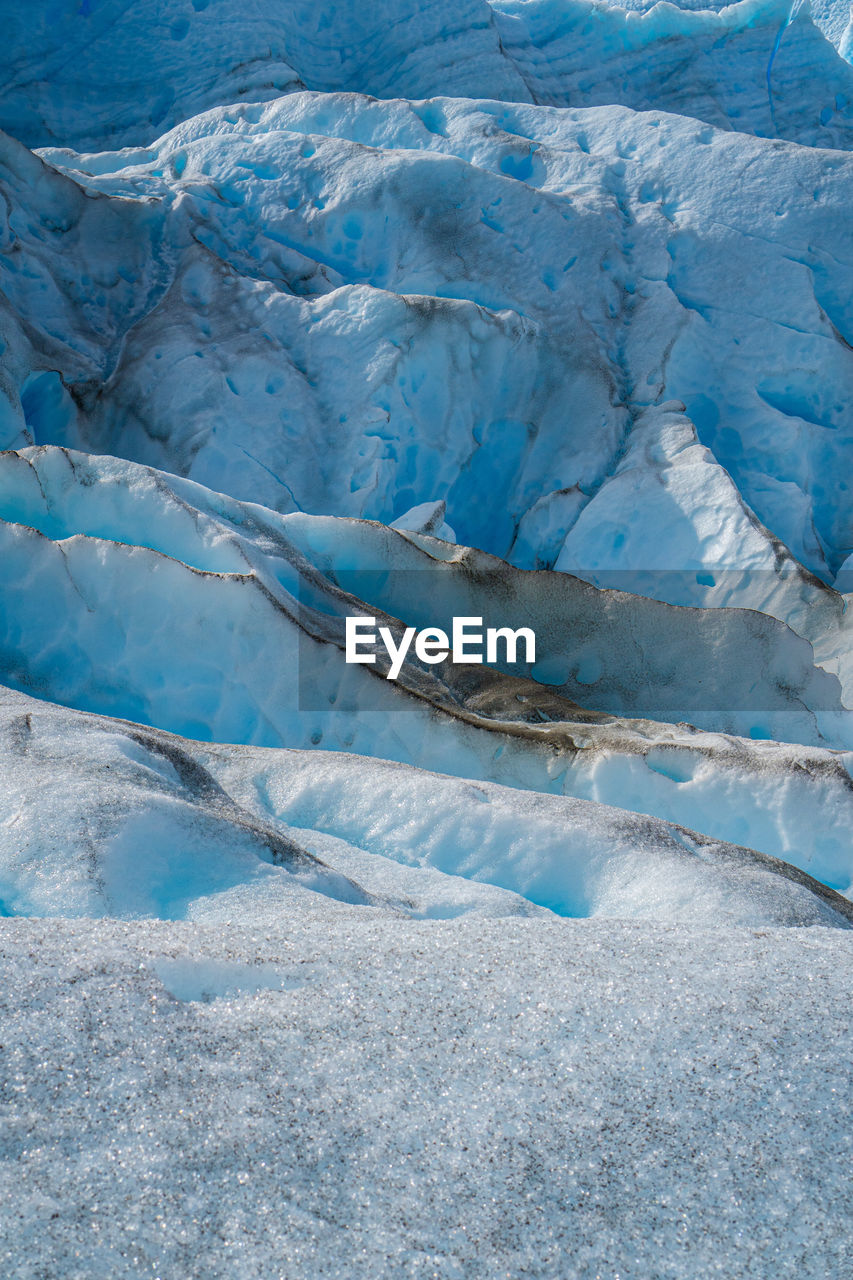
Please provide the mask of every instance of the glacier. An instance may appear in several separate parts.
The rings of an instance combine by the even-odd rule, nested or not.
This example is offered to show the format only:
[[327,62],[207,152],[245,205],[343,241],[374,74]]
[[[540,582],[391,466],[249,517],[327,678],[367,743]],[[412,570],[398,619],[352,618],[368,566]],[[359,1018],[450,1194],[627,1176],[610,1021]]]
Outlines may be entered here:
[[[3,1274],[10,1277],[358,1280],[362,1277],[819,1280],[844,1275],[850,1254],[849,1013],[853,908],[853,220],[853,17],[847,0],[663,0],[385,0],[370,6],[279,0],[0,0],[5,32],[0,104],[0,897]],[[399,670],[345,662],[345,619],[368,615],[396,636],[464,616],[536,632],[536,660],[428,664],[410,648]]]
[[[30,146],[64,143],[89,149],[109,140],[130,148],[148,143],[156,133],[211,107],[244,101],[267,101],[297,89],[419,99],[442,95],[563,106],[618,105],[675,112],[727,128],[825,146],[849,144],[852,100],[848,37],[838,33],[838,49],[813,22],[807,6],[784,0],[747,0],[719,9],[660,4],[639,12],[590,0],[386,0],[366,8],[353,0],[320,6],[293,0],[149,0],[85,0],[80,4],[35,0],[25,11],[11,4],[4,9],[8,77],[0,98],[0,125]],[[835,34],[844,18],[842,0],[823,0],[824,24]]]
[[[419,105],[295,94],[271,106],[210,113],[186,123],[146,152],[90,159],[47,151],[66,179],[9,141],[7,162],[22,204],[9,218],[6,296],[14,316],[39,317],[15,360],[20,368],[7,410],[6,445],[28,439],[126,456],[268,506],[392,521],[416,504],[446,494],[448,519],[460,540],[529,567],[552,566],[581,511],[605,484],[643,410],[680,400],[701,442],[733,478],[754,519],[773,533],[807,569],[831,583],[853,550],[846,472],[851,430],[845,396],[850,367],[850,165],[831,153],[742,138],[682,119],[610,110],[572,112],[462,103]],[[716,567],[756,562],[726,526],[698,555]],[[341,342],[360,352],[356,393],[337,376],[336,352]],[[74,340],[64,339],[68,293],[80,300]],[[496,484],[508,491],[499,511],[481,499]]]

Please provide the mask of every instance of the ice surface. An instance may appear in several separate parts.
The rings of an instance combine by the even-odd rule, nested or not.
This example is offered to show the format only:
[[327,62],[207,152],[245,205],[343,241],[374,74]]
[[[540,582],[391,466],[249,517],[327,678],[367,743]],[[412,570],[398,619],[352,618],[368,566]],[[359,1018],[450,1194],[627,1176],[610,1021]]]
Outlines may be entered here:
[[430,535],[449,542],[456,542],[455,533],[445,520],[446,502],[442,500],[437,502],[419,504],[390,523],[390,528]]
[[[6,915],[235,920],[242,922],[322,910],[325,901],[355,904],[403,917],[485,914],[526,914],[538,908],[564,916],[648,917],[703,924],[852,926],[853,904],[785,864],[640,815],[630,815],[591,801],[522,792],[334,753],[210,749],[119,722],[92,719],[7,693],[0,735],[4,784],[0,824],[0,901]],[[52,795],[49,816],[40,803],[47,787]]]
[[[381,98],[480,97],[563,106],[611,104],[680,112],[722,127],[827,146],[849,146],[853,71],[810,18],[808,7],[785,0],[745,0],[720,10],[695,11],[667,3],[636,13],[586,0],[384,0],[366,6],[356,0],[320,6],[293,0],[197,0],[104,0],[79,6],[34,0],[24,8],[7,0],[2,6],[9,77],[0,96],[0,126],[32,146],[56,143],[90,148],[147,146],[159,130],[216,105],[267,100],[301,89],[359,92]],[[829,25],[843,52],[848,47],[834,20]]]
[[[850,717],[832,709],[835,679],[814,666],[807,642],[773,619],[742,610],[684,610],[587,586],[567,575],[530,575],[440,542],[363,523],[300,515],[280,517],[134,464],[45,447],[0,456],[3,606],[1,658],[5,682],[47,698],[210,740],[348,751],[531,789],[563,793],[650,814],[789,860],[844,892],[850,886],[851,759],[836,752],[747,740],[752,729],[811,742],[817,724],[846,738]],[[492,610],[497,568],[503,621],[535,624],[543,654],[575,655],[568,701],[544,685],[483,670],[426,668],[408,660],[397,683],[343,661],[343,612],[387,613],[417,627],[446,621],[441,610],[477,616]],[[741,727],[739,740],[662,723],[661,710],[684,701],[707,727]],[[610,702],[659,719],[626,725],[596,711]],[[704,686],[696,683],[697,661],[705,654]],[[554,684],[558,672],[538,672]]]
[[[850,0],[809,0],[809,3],[791,7],[790,14],[798,13],[807,8],[812,21],[836,47],[849,63],[853,47],[849,35],[852,20]],[[668,0],[682,10],[718,10],[728,7],[720,0]],[[619,7],[630,10],[649,10],[660,0],[607,0]]]
[[[288,713],[310,709],[305,699],[310,678],[315,708],[328,709],[343,688],[362,710],[394,706],[399,690],[377,688],[377,670],[344,667],[342,614],[382,612],[409,625],[450,627],[452,615],[498,617],[501,625],[534,627],[539,647],[535,665],[513,667],[590,709],[674,721],[688,718],[702,728],[849,748],[853,730],[842,696],[853,678],[848,661],[836,674],[817,665],[812,644],[792,628],[801,627],[831,655],[848,650],[849,620],[836,593],[793,587],[790,625],[747,609],[682,610],[636,596],[596,590],[568,575],[523,572],[477,552],[370,523],[294,514],[281,517],[131,463],[44,447],[0,454],[0,529],[6,609],[3,666],[8,682],[69,704],[138,719],[189,735],[272,745],[289,742]],[[437,700],[452,676],[419,666],[410,652],[403,670],[418,692]],[[67,629],[56,635],[48,601],[62,600]],[[176,636],[188,641],[182,665],[173,661]]]
[[698,1275],[815,1280],[844,1275],[850,1246],[849,1097],[851,934],[835,930],[721,929],[612,921],[478,920],[417,922],[340,916],[252,926],[14,920],[5,923],[2,962],[4,1139],[0,1167],[7,1216],[0,1252],[5,1274],[126,1278],[152,1274],[254,1280],[260,1275],[372,1280],[379,1275],[485,1280],[504,1274],[564,1280],[567,1275],[695,1280]]
[[[782,547],[828,583],[853,550],[847,458],[851,445],[853,246],[850,233],[851,165],[842,155],[722,132],[683,118],[608,108],[560,111],[513,104],[440,100],[421,104],[299,93],[270,104],[212,111],[179,126],[146,152],[95,157],[49,152],[73,183],[7,141],[13,216],[2,276],[15,340],[6,356],[12,393],[5,444],[18,445],[27,426],[34,440],[126,456],[271,507],[393,521],[424,502],[442,501],[458,539],[528,567],[553,566],[584,510],[630,456],[650,487],[667,490],[676,442],[665,416],[647,412],[677,400],[720,469],[695,476],[687,495],[662,494],[655,513],[680,505],[692,561],[712,569],[735,563],[763,564]],[[649,568],[623,522],[603,515],[623,481],[586,516],[579,548],[596,541],[627,569]],[[746,524],[763,525],[770,538],[764,554],[735,550]],[[703,530],[703,505],[725,513],[716,537]],[[682,532],[666,518],[661,544],[680,554]],[[679,462],[680,488],[691,472]]]
[[[850,1256],[849,1017],[853,896],[853,508],[850,501],[853,362],[853,75],[850,15],[839,0],[603,4],[593,0],[395,0],[308,5],[299,0],[4,0],[0,133],[0,1166],[0,1274],[17,1280],[539,1278],[543,1280],[841,1280]],[[357,612],[391,628],[443,626],[458,614],[537,631],[536,662],[429,666],[410,652],[398,673],[344,663],[344,617]]]

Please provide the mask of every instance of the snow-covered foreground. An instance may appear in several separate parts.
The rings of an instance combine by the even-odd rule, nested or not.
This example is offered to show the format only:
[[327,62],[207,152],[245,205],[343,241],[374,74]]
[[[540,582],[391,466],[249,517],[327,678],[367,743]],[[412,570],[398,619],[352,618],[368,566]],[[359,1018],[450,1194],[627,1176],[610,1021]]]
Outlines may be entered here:
[[688,1280],[707,1275],[806,1280],[842,1275],[849,1248],[849,1082],[853,904],[787,864],[664,823],[594,803],[459,779],[349,755],[194,743],[137,724],[82,714],[7,691],[0,721],[0,848],[2,1043],[0,1193],[7,1208],[0,1257],[5,1274],[27,1280],[177,1276],[202,1279],[520,1276]]
[[3,1032],[3,1273],[28,1280],[178,1276],[201,1280],[408,1277],[476,1280],[507,1276],[695,1280],[709,1276],[819,1280],[848,1274],[851,1214],[849,1088],[852,933],[826,930],[708,929],[614,921],[474,920],[420,922],[362,918],[360,907],[243,926],[16,920],[4,926],[0,984]]

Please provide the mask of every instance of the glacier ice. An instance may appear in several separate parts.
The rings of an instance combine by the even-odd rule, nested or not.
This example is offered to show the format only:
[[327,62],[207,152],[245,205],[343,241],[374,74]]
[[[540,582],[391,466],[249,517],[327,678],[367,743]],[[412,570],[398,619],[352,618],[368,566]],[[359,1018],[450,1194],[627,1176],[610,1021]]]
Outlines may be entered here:
[[[305,5],[301,0],[1,0],[6,75],[0,81],[0,909],[2,991],[0,1197],[14,1209],[0,1243],[2,1274],[92,1280],[171,1274],[201,1280],[533,1277],[818,1280],[842,1275],[850,1255],[847,1096],[853,867],[853,505],[850,500],[853,366],[853,29],[846,1],[430,0]],[[346,617],[371,615],[394,636],[468,616],[537,633],[536,661],[430,665],[410,649],[398,673],[343,661]]]
[[[852,733],[839,676],[818,666],[811,643],[785,623],[751,609],[686,609],[590,586],[569,574],[521,572],[489,556],[374,523],[263,511],[137,465],[46,447],[0,453],[0,506],[5,612],[5,679],[66,703],[118,714],[198,736],[277,745],[286,741],[288,717],[308,708],[306,682],[311,680],[317,713],[337,718],[336,699],[343,688],[362,711],[393,705],[398,691],[381,689],[376,671],[344,666],[344,619],[352,600],[361,616],[375,609],[409,626],[450,625],[451,614],[483,616],[498,607],[501,624],[533,625],[540,643],[536,663],[519,670],[589,709],[662,720],[692,717],[702,728],[849,748]],[[417,691],[458,703],[467,673],[425,670],[410,653],[404,666]],[[57,636],[47,604],[61,600],[66,629]],[[177,635],[190,640],[181,664],[167,661]],[[844,615],[835,610],[827,619],[841,645],[846,634]],[[701,680],[687,663],[688,654],[703,667]],[[761,733],[757,717],[776,731]]]
[[[135,464],[44,447],[0,454],[0,577],[5,605],[0,651],[4,683],[44,698],[213,741],[350,751],[530,789],[562,792],[665,818],[791,861],[843,891],[850,886],[851,752],[827,749],[827,737],[849,747],[850,725],[835,676],[815,665],[811,645],[785,624],[749,609],[686,609],[591,586],[568,574],[531,574],[432,538],[364,522],[301,515],[279,516]],[[398,680],[390,684],[379,669],[344,664],[345,617],[349,610],[419,627],[446,621],[442,612],[488,617],[498,583],[501,623],[533,622],[543,656],[531,672],[547,684],[485,668],[423,667],[411,651]],[[684,703],[706,730],[664,723]],[[706,683],[696,682],[695,662],[702,653]],[[793,745],[768,742],[768,725]],[[52,623],[58,608],[65,621],[60,635]]]
[[[514,104],[439,102],[443,123],[427,129],[416,104],[298,93],[271,105],[210,112],[180,126],[144,156],[116,154],[87,173],[87,158],[48,152],[72,183],[9,142],[10,162],[21,174],[11,243],[35,262],[21,274],[7,254],[3,288],[14,312],[42,317],[24,349],[9,355],[13,405],[25,403],[3,444],[19,444],[29,408],[30,439],[126,456],[283,511],[302,510],[392,521],[417,504],[443,499],[458,539],[526,566],[553,565],[581,512],[609,476],[645,410],[675,400],[682,402],[700,440],[732,477],[749,512],[809,570],[830,583],[853,547],[846,459],[850,446],[851,317],[850,165],[835,153],[786,146],[721,132],[682,118],[606,109],[560,112]],[[67,318],[68,292],[79,299],[79,325]],[[341,346],[356,371],[342,378]],[[706,559],[716,568],[720,544],[711,542]],[[533,156],[522,181],[512,167]],[[72,322],[74,341],[56,339]]]
[[[78,7],[34,0],[25,9],[7,4],[4,13],[9,78],[0,95],[0,126],[34,147],[56,142],[102,150],[109,141],[131,148],[148,145],[157,130],[219,105],[269,100],[302,89],[416,99],[440,95],[564,106],[626,105],[634,109],[672,111],[727,128],[825,146],[849,146],[853,71],[803,6],[787,0],[743,0],[720,10],[663,4],[634,12],[588,0],[387,0],[365,6],[353,0],[322,7],[291,0],[195,0],[191,6],[180,0],[87,0]],[[842,52],[848,48],[837,18],[828,25]]]
[[418,504],[390,523],[390,528],[433,536],[445,542],[455,543],[456,535],[445,519],[446,511],[446,500]]
[[[329,899],[404,918],[440,918],[446,914],[536,914],[666,918],[690,924],[853,926],[853,904],[786,863],[649,818],[643,821],[592,801],[517,791],[336,752],[274,751],[202,746],[126,722],[85,717],[16,694],[4,696],[2,732],[4,791],[0,822],[0,900],[5,915],[227,920],[233,917],[276,920],[282,913],[318,912]],[[40,800],[48,787],[55,817],[45,817]],[[466,882],[460,892],[447,878]]]

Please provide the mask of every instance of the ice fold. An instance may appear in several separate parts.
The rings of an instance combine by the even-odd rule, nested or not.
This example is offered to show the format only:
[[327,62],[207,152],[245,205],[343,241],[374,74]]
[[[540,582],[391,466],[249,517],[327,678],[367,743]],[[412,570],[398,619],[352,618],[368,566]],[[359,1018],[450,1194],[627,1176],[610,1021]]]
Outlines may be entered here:
[[[852,927],[851,902],[783,863],[649,818],[634,817],[590,801],[523,793],[347,755],[202,746],[123,722],[100,719],[50,707],[21,695],[5,694],[0,735],[4,786],[0,825],[0,898],[6,915],[183,919],[245,922],[349,909],[420,918],[477,914],[650,917],[700,924]],[[379,892],[367,893],[350,873],[355,870]],[[39,800],[49,786],[52,812],[46,816]]]
[[[610,107],[558,110],[492,102],[380,102],[351,95],[297,94],[270,103],[209,112],[179,126],[145,152],[94,157],[54,151],[45,165],[9,141],[11,219],[2,277],[8,311],[4,382],[9,405],[2,443],[16,447],[27,429],[32,440],[127,457],[273,508],[392,521],[424,502],[445,501],[458,539],[526,567],[553,567],[586,506],[603,491],[584,523],[625,485],[626,453],[662,503],[658,477],[666,449],[649,452],[650,410],[679,401],[712,468],[702,472],[720,505],[720,531],[709,537],[699,471],[681,508],[691,558],[711,570],[731,564],[734,545],[755,547],[756,524],[771,535],[765,554],[747,554],[750,565],[787,555],[829,585],[853,549],[845,460],[851,446],[851,170],[843,155],[715,130],[684,118]],[[641,570],[645,544],[634,541],[619,556],[619,567]],[[678,559],[680,533],[666,521],[660,541]]]
[[[811,644],[782,622],[753,610],[683,608],[594,586],[567,574],[520,571],[473,550],[370,523],[301,515],[281,516],[131,463],[45,447],[0,455],[0,567],[5,605],[0,656],[4,682],[43,698],[213,741],[351,751],[538,790],[557,791],[651,813],[795,862],[838,888],[847,889],[851,784],[845,753],[826,749],[827,736],[844,746],[850,728],[835,676],[815,666]],[[503,622],[534,624],[543,656],[528,675],[493,668],[423,667],[410,654],[396,683],[382,671],[344,663],[344,616],[371,615],[393,627],[448,624],[450,613],[489,616],[498,598]],[[665,722],[684,701],[705,730]],[[757,726],[765,739],[771,730],[808,746],[749,740]],[[52,624],[59,607],[65,620],[61,632]]]

